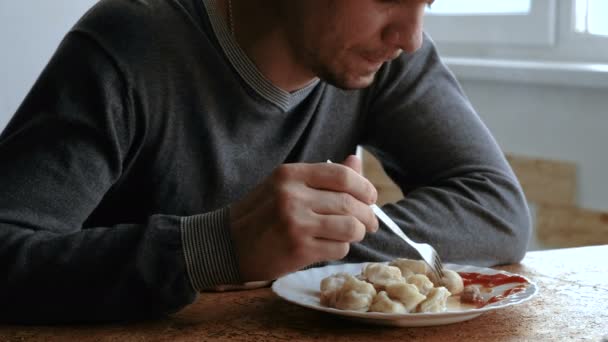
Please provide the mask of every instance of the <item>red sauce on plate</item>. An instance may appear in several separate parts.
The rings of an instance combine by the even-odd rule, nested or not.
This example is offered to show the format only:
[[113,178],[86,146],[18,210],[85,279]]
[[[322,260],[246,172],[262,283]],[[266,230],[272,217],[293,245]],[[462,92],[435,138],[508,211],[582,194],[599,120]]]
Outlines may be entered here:
[[500,273],[494,274],[483,274],[471,272],[458,272],[462,278],[465,287],[471,285],[478,285],[481,287],[490,289],[494,287],[506,284],[518,283],[520,284],[506,290],[501,294],[494,296],[483,302],[476,301],[468,304],[474,304],[479,308],[480,308],[489,304],[497,302],[504,299],[510,295],[524,291],[527,286],[528,282],[525,278],[517,275],[508,275]]
[[527,283],[526,279],[520,276],[514,275],[508,275],[500,273],[494,274],[483,274],[471,272],[459,272],[459,274],[463,280],[464,286],[471,285],[475,284],[490,288],[510,283]]
[[525,285],[518,285],[514,287],[503,292],[503,294],[492,297],[487,301],[484,305],[497,302],[503,299],[512,294],[518,293],[524,291],[526,287]]

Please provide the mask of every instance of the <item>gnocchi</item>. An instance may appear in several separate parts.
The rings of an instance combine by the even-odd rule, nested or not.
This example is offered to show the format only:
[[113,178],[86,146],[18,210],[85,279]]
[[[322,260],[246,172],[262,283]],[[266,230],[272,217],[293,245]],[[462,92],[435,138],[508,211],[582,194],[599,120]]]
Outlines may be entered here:
[[320,286],[321,292],[321,304],[327,306],[343,310],[352,310],[366,312],[377,312],[397,314],[407,313],[442,312],[447,310],[447,301],[450,296],[462,293],[463,289],[463,281],[458,273],[450,270],[444,270],[444,276],[441,286],[436,286],[428,276],[429,268],[423,261],[399,258],[387,264],[381,263],[367,263],[358,275],[353,275],[345,273],[338,273],[322,279]]

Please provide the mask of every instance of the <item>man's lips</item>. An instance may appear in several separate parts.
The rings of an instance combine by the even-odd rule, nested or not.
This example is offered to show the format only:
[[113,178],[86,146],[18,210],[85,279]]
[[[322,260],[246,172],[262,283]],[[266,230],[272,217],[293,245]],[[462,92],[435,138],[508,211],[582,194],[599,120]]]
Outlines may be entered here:
[[401,50],[398,50],[392,53],[381,54],[371,55],[367,54],[362,54],[362,57],[370,63],[370,64],[375,65],[380,65],[388,61],[392,60],[396,58],[401,54]]
[[362,64],[364,68],[367,73],[374,73],[378,71],[382,66],[383,65],[383,61],[381,60],[377,61],[373,60],[370,60],[366,58],[362,58],[363,62]]
[[365,57],[363,58],[370,64],[374,65],[383,64],[385,61],[386,60],[382,58],[380,59],[372,59]]

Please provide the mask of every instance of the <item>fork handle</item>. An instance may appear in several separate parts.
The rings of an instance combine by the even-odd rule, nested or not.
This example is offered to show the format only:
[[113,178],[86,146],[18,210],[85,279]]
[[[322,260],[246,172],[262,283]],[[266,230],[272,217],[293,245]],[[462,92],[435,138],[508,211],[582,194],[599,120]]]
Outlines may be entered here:
[[383,210],[375,204],[370,205],[370,206],[377,217],[393,231],[397,235],[411,245],[414,246],[416,243],[409,238],[398,226]]

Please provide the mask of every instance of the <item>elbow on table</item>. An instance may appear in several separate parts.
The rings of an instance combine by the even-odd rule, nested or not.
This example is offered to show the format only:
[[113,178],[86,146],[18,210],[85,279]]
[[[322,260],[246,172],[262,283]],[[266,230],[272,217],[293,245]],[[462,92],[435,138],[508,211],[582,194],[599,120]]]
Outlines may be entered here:
[[525,255],[530,241],[532,229],[532,221],[530,211],[526,203],[524,201],[518,208],[514,210],[514,214],[508,222],[505,228],[504,239],[498,248],[501,250],[498,254],[498,264],[515,264],[521,262]]

